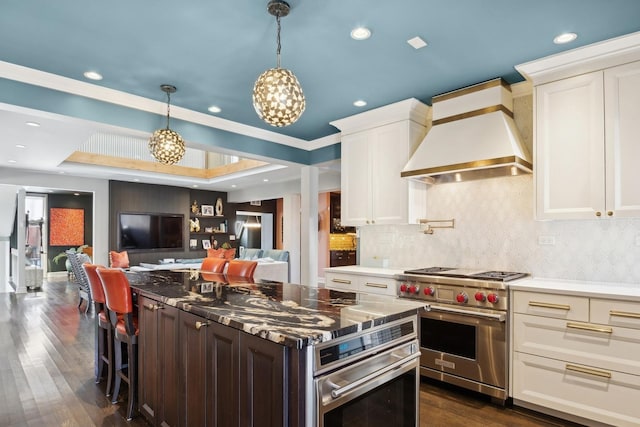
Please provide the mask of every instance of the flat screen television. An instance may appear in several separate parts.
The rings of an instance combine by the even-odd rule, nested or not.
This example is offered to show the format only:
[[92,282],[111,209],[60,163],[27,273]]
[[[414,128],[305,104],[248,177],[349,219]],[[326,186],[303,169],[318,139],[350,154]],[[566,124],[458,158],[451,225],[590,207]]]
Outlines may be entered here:
[[120,213],[118,227],[118,246],[120,251],[125,250],[148,250],[171,249],[184,249],[183,241],[184,215],[178,214],[136,213]]

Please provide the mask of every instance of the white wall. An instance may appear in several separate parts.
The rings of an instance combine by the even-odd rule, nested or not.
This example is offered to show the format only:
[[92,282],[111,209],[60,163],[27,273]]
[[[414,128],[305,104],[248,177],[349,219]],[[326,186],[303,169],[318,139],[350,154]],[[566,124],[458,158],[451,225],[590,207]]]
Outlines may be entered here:
[[[567,279],[635,283],[640,287],[640,219],[622,219],[608,218],[574,221],[534,221],[532,175],[516,177],[507,177],[463,183],[442,184],[430,187],[427,193],[428,219],[456,219],[455,229],[436,229],[433,235],[422,234],[417,225],[360,227],[361,264],[370,263],[373,257],[388,258],[392,268],[443,266],[505,270],[527,272],[535,276]],[[555,245],[542,245],[537,242],[541,236],[552,236],[555,240]]]

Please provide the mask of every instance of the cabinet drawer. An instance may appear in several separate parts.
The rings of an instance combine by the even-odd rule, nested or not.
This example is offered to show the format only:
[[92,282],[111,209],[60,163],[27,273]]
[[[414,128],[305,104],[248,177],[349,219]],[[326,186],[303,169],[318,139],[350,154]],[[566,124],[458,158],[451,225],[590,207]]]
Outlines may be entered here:
[[640,377],[632,375],[551,359],[515,352],[514,363],[513,398],[540,406],[613,425],[630,427],[640,425],[640,408],[636,402],[640,402]]
[[591,299],[591,310],[590,317],[591,321],[595,323],[627,327],[629,328],[640,329],[640,303],[636,302],[632,302],[611,300]]
[[514,317],[514,350],[540,356],[563,360],[569,360],[573,362],[632,374],[640,376],[640,330],[581,322],[528,315],[516,313]]
[[325,287],[333,289],[350,292],[357,292],[359,285],[359,276],[341,273],[325,272]]
[[514,312],[519,313],[581,321],[585,322],[589,322],[589,299],[585,297],[570,296],[554,294],[538,293],[532,292],[514,291]]
[[359,289],[360,292],[385,295],[396,295],[396,284],[395,279],[370,276],[362,276],[361,279]]

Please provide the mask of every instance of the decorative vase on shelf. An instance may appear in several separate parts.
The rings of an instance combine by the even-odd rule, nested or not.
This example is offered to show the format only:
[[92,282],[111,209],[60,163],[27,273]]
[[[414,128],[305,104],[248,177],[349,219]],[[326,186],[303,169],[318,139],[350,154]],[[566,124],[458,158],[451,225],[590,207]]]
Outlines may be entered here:
[[197,203],[197,200],[194,200],[192,205],[191,206],[191,213],[195,215],[199,213],[199,207]]
[[217,198],[215,205],[215,212],[216,216],[223,216],[223,203],[221,198]]

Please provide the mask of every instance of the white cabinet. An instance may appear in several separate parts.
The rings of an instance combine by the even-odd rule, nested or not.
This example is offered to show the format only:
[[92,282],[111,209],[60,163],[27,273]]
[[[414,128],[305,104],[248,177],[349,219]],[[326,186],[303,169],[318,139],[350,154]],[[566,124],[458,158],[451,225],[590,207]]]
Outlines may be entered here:
[[347,226],[417,223],[418,219],[424,217],[426,212],[426,184],[402,178],[400,174],[412,153],[422,140],[427,130],[425,124],[427,107],[416,100],[409,100],[331,123],[341,129],[341,224]]
[[536,60],[515,67],[534,84],[534,151],[536,219],[606,219],[612,217],[640,217],[640,169],[635,164],[640,156],[638,137],[640,133],[640,62],[640,33],[636,33]]
[[569,296],[521,291],[513,291],[513,388],[512,393],[515,403],[525,406],[532,404],[534,409],[556,411],[585,419],[618,426],[635,426],[640,425],[640,386],[640,303],[589,297]]
[[356,273],[352,273],[347,271],[335,271],[325,270],[324,276],[325,282],[325,287],[339,291],[348,292],[356,292],[368,294],[396,296],[396,282],[392,275],[382,273],[378,274],[372,271],[367,273],[360,272]]

